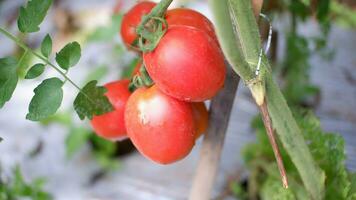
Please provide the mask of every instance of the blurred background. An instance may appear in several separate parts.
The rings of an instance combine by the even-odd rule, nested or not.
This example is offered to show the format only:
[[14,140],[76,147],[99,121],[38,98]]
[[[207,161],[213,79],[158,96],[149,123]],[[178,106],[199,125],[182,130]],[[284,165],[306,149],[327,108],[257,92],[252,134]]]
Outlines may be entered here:
[[[199,155],[201,138],[189,156],[175,164],[164,166],[153,163],[137,153],[130,141],[115,143],[106,141],[94,135],[88,121],[80,121],[74,111],[72,104],[76,94],[75,88],[68,84],[64,86],[64,100],[57,114],[39,123],[32,122],[25,119],[29,103],[33,95],[33,90],[44,78],[56,75],[55,71],[48,69],[39,79],[33,80],[22,79],[28,69],[21,65],[19,72],[21,79],[11,100],[0,111],[0,137],[4,139],[0,144],[0,199],[6,196],[1,196],[1,192],[9,192],[13,195],[26,196],[32,199],[49,199],[68,200],[93,199],[112,200],[117,199],[154,200],[184,199],[188,196]],[[355,181],[356,159],[356,2],[352,0],[315,0],[308,6],[297,0],[265,0],[262,12],[271,17],[273,28],[272,47],[269,54],[277,78],[305,133],[318,135],[314,137],[305,136],[321,153],[318,163],[326,168],[332,163],[337,163],[350,174],[348,180]],[[0,0],[0,26],[9,30],[28,44],[31,48],[38,49],[43,38],[48,32],[53,39],[53,51],[58,52],[66,43],[76,40],[82,45],[82,57],[78,65],[68,72],[68,76],[81,86],[89,80],[96,79],[101,84],[129,76],[138,59],[138,55],[127,51],[121,40],[119,33],[121,19],[124,13],[138,1],[131,0],[55,0],[38,33],[25,36],[18,32],[16,22],[19,7],[25,4],[25,0]],[[246,87],[241,83],[238,90],[229,126],[217,179],[213,192],[214,199],[251,199],[262,198],[272,191],[278,191],[280,184],[274,188],[269,188],[263,184],[255,184],[256,180],[269,185],[280,182],[267,178],[270,174],[259,169],[252,161],[262,160],[273,169],[274,158],[269,146],[255,105]],[[172,7],[184,6],[197,10],[212,19],[206,0],[174,0]],[[0,34],[0,57],[11,55],[21,57],[24,51]],[[27,54],[22,61],[24,66],[29,66],[37,61],[33,56]],[[260,20],[262,37],[266,39],[268,31],[268,23]],[[336,178],[340,177],[337,172],[330,171]],[[265,178],[255,180],[252,175]],[[319,121],[312,112],[321,120],[319,129]]]

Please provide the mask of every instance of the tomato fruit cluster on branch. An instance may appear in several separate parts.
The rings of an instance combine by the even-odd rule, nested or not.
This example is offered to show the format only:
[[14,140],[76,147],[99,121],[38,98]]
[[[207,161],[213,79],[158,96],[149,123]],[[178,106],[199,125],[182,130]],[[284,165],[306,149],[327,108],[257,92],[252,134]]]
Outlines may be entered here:
[[[195,144],[195,140],[206,131],[208,124],[208,112],[204,102],[212,98],[223,87],[226,72],[223,55],[221,51],[211,22],[203,15],[193,10],[182,8],[168,10],[163,17],[166,22],[163,27],[165,32],[158,42],[157,46],[151,51],[139,51],[138,40],[142,36],[136,33],[137,27],[141,22],[142,17],[150,13],[157,4],[145,1],[137,4],[124,15],[120,33],[123,41],[129,49],[135,51],[142,56],[142,62],[136,66],[133,77],[130,84],[128,80],[122,80],[106,84],[107,91],[106,95],[116,110],[109,113],[94,117],[91,123],[98,135],[111,140],[117,140],[128,136],[139,151],[146,157],[158,163],[165,164],[172,163],[181,159],[188,155]],[[152,83],[135,85],[133,93],[130,85],[138,79],[143,80],[147,75]],[[144,26],[149,26],[155,21],[151,20]]]

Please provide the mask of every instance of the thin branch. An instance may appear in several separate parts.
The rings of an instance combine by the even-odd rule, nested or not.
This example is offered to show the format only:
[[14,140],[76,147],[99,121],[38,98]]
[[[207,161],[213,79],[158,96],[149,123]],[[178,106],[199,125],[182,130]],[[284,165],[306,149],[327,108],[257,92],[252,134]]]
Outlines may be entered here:
[[277,163],[278,167],[282,180],[283,186],[284,188],[288,188],[288,180],[286,174],[285,168],[283,162],[275,137],[274,132],[272,126],[272,122],[270,117],[269,114],[266,102],[265,100],[264,102],[259,108],[261,112],[263,121],[265,126],[268,137],[274,153]]

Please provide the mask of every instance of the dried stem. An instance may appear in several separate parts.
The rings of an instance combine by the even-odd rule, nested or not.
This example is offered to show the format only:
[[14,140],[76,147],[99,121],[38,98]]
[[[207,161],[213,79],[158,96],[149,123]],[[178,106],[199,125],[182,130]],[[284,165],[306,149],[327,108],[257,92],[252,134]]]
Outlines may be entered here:
[[284,188],[288,188],[288,181],[282,158],[279,150],[277,142],[275,138],[274,131],[273,131],[271,118],[270,118],[267,106],[266,101],[260,106],[259,106],[262,116],[263,121],[265,126],[268,137],[274,153],[277,163],[278,167],[281,177],[283,185]]

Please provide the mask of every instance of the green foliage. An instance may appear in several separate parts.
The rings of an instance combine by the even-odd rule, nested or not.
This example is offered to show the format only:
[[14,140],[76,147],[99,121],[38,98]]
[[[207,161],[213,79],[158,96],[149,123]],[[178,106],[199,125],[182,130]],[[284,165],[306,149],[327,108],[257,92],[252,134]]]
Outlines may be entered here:
[[113,15],[111,19],[111,24],[108,26],[102,26],[97,28],[94,32],[89,35],[88,40],[91,41],[111,41],[116,37],[118,33],[119,27],[121,27],[121,23],[123,15],[121,14],[115,14],[117,15]]
[[24,79],[28,71],[29,67],[31,67],[31,63],[33,59],[33,55],[28,51],[19,49],[19,60],[17,69],[17,73],[19,77],[19,79]]
[[91,132],[90,136],[90,140],[92,145],[92,149],[95,149],[93,153],[95,158],[101,167],[106,170],[114,170],[118,168],[119,167],[119,163],[117,161],[113,160],[113,158],[117,150],[117,147],[115,143],[104,139],[100,137],[98,137],[95,133]]
[[81,48],[79,44],[80,43],[74,42],[68,44],[60,50],[60,52],[56,54],[56,61],[61,68],[65,70],[67,70],[71,67],[77,64],[81,56]]
[[332,1],[331,4],[330,8],[334,21],[338,24],[345,27],[354,28],[356,27],[356,12],[351,8],[337,1]]
[[296,200],[296,198],[292,191],[287,189],[285,189],[282,187],[281,186],[280,180],[278,178],[274,178],[270,177],[263,183],[263,185],[261,189],[261,199],[266,200]]
[[289,104],[294,105],[305,101],[309,97],[313,96],[319,92],[318,88],[312,85],[309,80],[309,68],[310,70],[309,58],[311,55],[308,45],[308,41],[306,38],[297,35],[293,33],[287,34],[287,45],[286,47],[287,51],[282,70],[282,74],[285,81],[285,86],[283,91]]
[[17,69],[17,62],[15,58],[11,57],[8,57],[4,58],[0,58],[0,108],[2,108],[7,101],[9,101],[16,87],[18,80],[18,76],[16,71]]
[[92,80],[99,80],[106,76],[108,73],[108,66],[104,65],[101,65],[96,68],[90,71],[86,78],[86,82],[88,82]]
[[66,154],[68,158],[71,158],[74,154],[76,152],[84,145],[86,144],[90,136],[87,129],[79,127],[72,127],[69,132],[68,136],[65,141],[66,147]]
[[26,115],[26,119],[28,119],[34,121],[38,121],[44,119],[49,116],[54,114],[57,110],[61,104],[63,96],[63,91],[62,89],[63,83],[60,79],[56,78],[51,78],[45,80],[33,90],[35,94],[30,103],[29,109],[29,113]]
[[[86,117],[90,119],[92,119],[93,115],[99,115],[112,111],[113,108],[109,101],[107,97],[105,96],[104,95],[107,90],[104,87],[100,86],[96,86],[97,82],[97,81],[93,80],[86,84],[82,90],[83,91],[79,93],[75,99],[74,103],[74,107],[80,119],[82,119],[82,120]],[[95,98],[95,101],[91,100]]]
[[35,32],[39,31],[39,26],[42,22],[47,13],[48,10],[52,3],[52,0],[29,0],[26,7],[21,7],[19,12],[18,25],[19,30],[24,33],[28,33]]
[[39,76],[44,72],[45,66],[45,65],[41,63],[38,63],[36,64],[30,68],[30,69],[27,73],[25,77],[25,79],[31,79],[35,78]]
[[48,58],[52,51],[52,40],[49,34],[47,34],[43,40],[41,44],[41,53],[47,58]]
[[128,66],[124,68],[122,74],[121,73],[121,78],[123,78],[130,79],[133,75],[134,70],[136,66],[139,62],[143,62],[138,58],[134,59],[130,62]]
[[13,172],[13,180],[9,181],[10,182],[6,181],[0,179],[0,199],[5,200],[27,199],[38,200],[51,200],[52,196],[48,193],[42,189],[45,182],[45,180],[43,179],[37,179],[29,183],[25,181],[23,177],[19,166],[16,166]]
[[[326,133],[321,129],[319,120],[310,112],[299,113],[295,112],[296,119],[302,130],[303,135],[315,161],[320,168],[324,171],[326,176],[325,189],[325,200],[344,199],[351,199],[352,195],[356,196],[355,186],[356,188],[356,181],[352,182],[351,175],[346,171],[345,164],[344,143],[342,136],[330,133]],[[286,191],[281,185],[277,168],[275,165],[273,152],[268,140],[261,118],[255,118],[253,125],[257,132],[257,143],[248,144],[243,151],[243,156],[246,164],[251,171],[257,170],[259,173],[254,180],[249,180],[249,182],[256,182],[258,183],[256,192],[260,191],[260,195],[262,199],[305,199],[306,190],[303,186],[299,175],[289,156],[285,152],[283,148],[281,151],[282,155],[290,183],[290,188]]]

